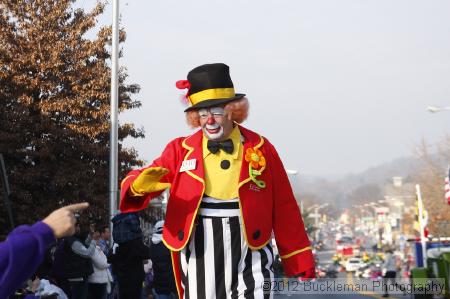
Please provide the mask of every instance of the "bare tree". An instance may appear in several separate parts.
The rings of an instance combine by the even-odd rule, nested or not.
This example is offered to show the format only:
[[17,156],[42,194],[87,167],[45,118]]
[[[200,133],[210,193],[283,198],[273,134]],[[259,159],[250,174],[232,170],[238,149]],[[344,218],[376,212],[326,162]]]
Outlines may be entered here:
[[414,179],[420,184],[421,188],[424,205],[428,213],[428,224],[429,232],[436,236],[448,236],[450,233],[450,205],[448,205],[444,197],[444,181],[447,171],[448,163],[450,163],[450,136],[447,136],[439,142],[433,145],[428,144],[424,139],[416,150],[416,154],[421,162],[421,170],[415,174]]

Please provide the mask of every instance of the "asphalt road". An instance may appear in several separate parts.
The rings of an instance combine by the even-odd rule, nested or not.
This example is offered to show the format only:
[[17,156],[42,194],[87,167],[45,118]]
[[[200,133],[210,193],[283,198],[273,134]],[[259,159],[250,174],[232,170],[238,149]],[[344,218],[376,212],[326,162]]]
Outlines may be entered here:
[[[382,298],[381,294],[371,293],[360,293],[356,292],[353,294],[340,294],[336,293],[332,294],[318,294],[318,292],[315,294],[308,294],[297,292],[293,292],[290,294],[285,293],[281,294],[275,294],[274,297],[276,299],[288,298],[292,299],[296,298],[319,299],[329,299],[333,298],[350,299],[359,299],[378,298]],[[319,264],[325,264],[332,263],[331,259],[335,251],[333,250],[327,250],[323,251],[319,251],[317,254],[319,259]],[[347,283],[351,284],[354,278],[351,273],[342,272],[338,274],[337,281],[341,283]],[[410,299],[410,296],[394,296],[390,298]]]

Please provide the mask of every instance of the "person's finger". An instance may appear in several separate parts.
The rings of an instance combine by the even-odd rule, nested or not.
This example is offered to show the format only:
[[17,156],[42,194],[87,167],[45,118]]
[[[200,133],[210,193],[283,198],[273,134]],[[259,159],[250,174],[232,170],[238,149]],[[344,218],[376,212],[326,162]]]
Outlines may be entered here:
[[169,174],[169,170],[165,168],[162,168],[158,169],[155,173],[159,176],[161,177],[167,174],[168,172]]
[[164,190],[171,187],[171,183],[158,183],[156,187],[157,191]]
[[64,208],[68,210],[74,212],[81,210],[83,210],[89,207],[89,203],[85,202],[83,203],[81,203],[69,205]]
[[165,168],[161,168],[161,171],[159,171],[163,174],[165,174],[169,173],[169,169]]
[[168,172],[164,172],[160,171],[161,172],[156,173],[156,178],[157,176],[158,180],[165,176],[167,173]]
[[160,167],[150,167],[148,168],[144,170],[143,170],[141,174],[148,175],[148,174],[152,174],[156,172],[157,172]]
[[142,173],[145,175],[150,174],[154,174],[163,175],[168,173],[170,171],[166,168],[160,167],[152,167],[145,169]]

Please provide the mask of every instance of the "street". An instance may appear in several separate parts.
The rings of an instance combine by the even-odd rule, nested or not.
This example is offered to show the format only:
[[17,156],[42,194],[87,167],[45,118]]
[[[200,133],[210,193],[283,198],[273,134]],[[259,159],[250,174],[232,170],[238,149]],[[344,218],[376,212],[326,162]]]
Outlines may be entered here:
[[[315,294],[311,295],[299,294],[275,294],[274,298],[278,299],[285,298],[291,298],[289,299],[298,298],[318,299],[341,298],[359,299],[368,298],[383,298],[381,294],[371,293],[359,293],[355,292],[355,294]],[[332,263],[332,257],[335,252],[334,248],[329,250],[319,251],[318,250],[317,255],[319,261],[319,265],[324,265]],[[345,279],[346,283],[352,284],[354,277],[352,273],[343,272],[339,272],[337,279]],[[403,298],[401,299],[411,298],[408,294],[408,296],[394,295],[389,298]]]

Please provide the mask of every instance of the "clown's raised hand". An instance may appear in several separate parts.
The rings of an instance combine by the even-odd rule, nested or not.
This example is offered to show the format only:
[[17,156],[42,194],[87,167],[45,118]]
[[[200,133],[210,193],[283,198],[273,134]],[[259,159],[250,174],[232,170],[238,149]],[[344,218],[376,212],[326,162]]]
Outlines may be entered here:
[[135,196],[141,196],[146,194],[163,190],[168,188],[172,185],[170,183],[166,183],[160,182],[163,176],[170,172],[168,169],[161,167],[149,167],[140,173],[138,177],[133,182],[130,187],[131,194]]

